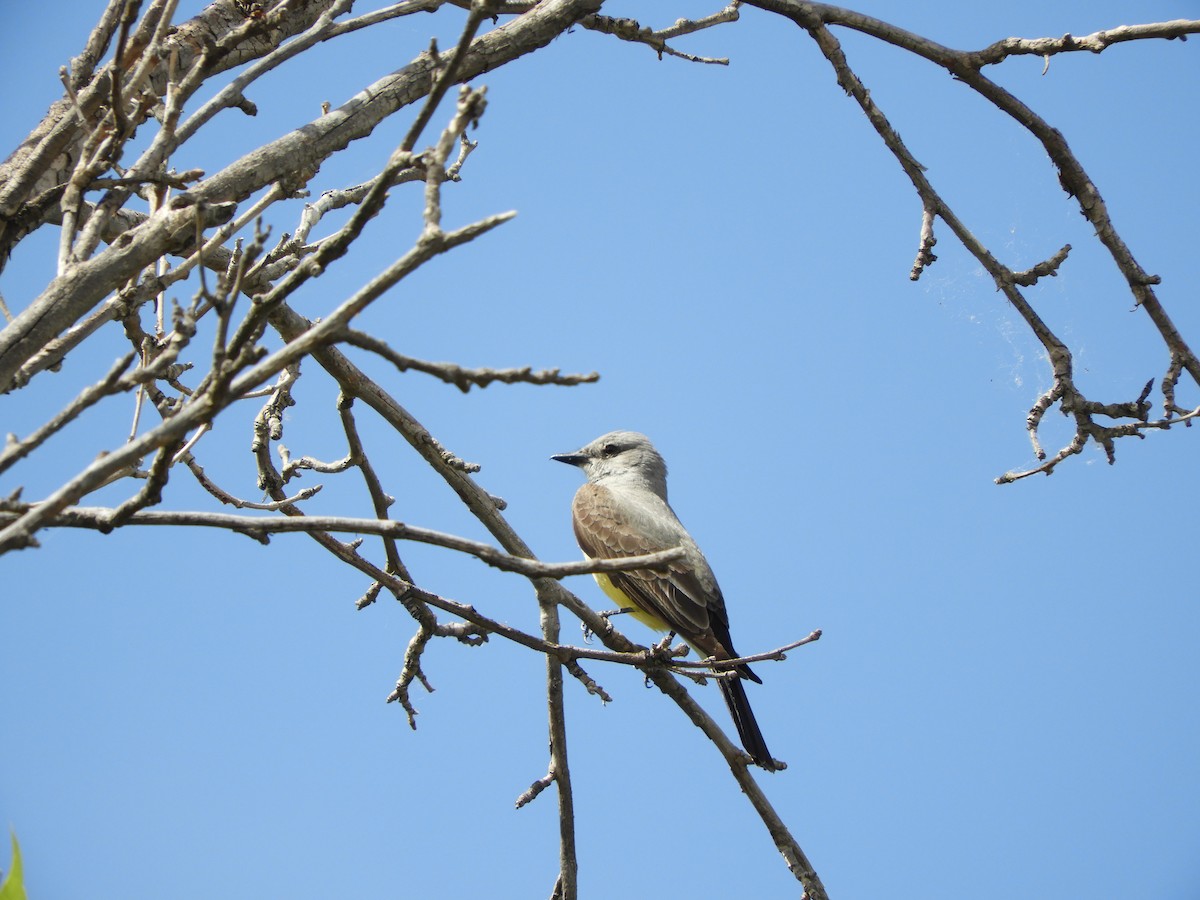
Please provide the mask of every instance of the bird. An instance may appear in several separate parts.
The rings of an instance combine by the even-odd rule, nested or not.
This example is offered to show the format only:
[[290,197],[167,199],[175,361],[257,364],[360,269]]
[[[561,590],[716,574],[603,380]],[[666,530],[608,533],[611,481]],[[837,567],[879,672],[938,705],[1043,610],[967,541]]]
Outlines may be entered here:
[[[592,559],[610,559],[647,554],[682,546],[685,554],[662,569],[645,569],[593,574],[603,591],[638,621],[658,631],[676,633],[706,658],[728,660],[740,657],[732,644],[725,601],[708,561],[667,501],[667,468],[664,459],[645,435],[634,431],[613,431],[596,439],[574,452],[555,455],[550,459],[580,468],[588,480],[576,492],[572,505],[574,534],[585,556]],[[735,667],[736,677],[719,677],[718,684],[746,752],[757,765],[771,772],[785,767],[771,756],[748,700],[743,681],[762,681],[745,663]]]

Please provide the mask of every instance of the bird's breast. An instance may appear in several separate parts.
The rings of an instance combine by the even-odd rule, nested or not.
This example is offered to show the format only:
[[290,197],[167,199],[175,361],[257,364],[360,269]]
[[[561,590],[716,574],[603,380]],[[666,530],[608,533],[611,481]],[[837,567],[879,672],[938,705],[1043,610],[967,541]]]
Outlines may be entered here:
[[653,629],[664,633],[671,630],[668,624],[657,616],[644,610],[627,594],[615,585],[609,576],[604,573],[594,573],[594,578],[606,595],[622,609],[631,609],[633,618],[639,622]]

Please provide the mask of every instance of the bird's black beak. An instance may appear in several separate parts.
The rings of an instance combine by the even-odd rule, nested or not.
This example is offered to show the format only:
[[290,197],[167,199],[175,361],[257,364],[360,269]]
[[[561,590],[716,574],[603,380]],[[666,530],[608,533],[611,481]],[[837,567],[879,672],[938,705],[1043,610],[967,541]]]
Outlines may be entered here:
[[587,457],[580,452],[555,455],[550,457],[552,460],[576,466],[580,466],[586,462]]

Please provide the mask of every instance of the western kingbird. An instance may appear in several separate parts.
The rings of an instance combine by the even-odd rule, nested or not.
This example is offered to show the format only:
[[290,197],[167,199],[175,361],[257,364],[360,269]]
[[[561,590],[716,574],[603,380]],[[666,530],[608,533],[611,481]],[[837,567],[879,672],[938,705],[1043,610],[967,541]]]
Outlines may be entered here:
[[[603,435],[574,453],[555,455],[551,459],[582,468],[588,480],[575,495],[572,507],[575,537],[587,558],[607,559],[646,554],[683,546],[685,555],[662,570],[642,569],[593,575],[601,587],[621,608],[630,608],[635,619],[661,632],[674,631],[707,658],[722,660],[737,658],[730,636],[727,613],[721,590],[705,557],[667,502],[666,464],[647,437],[637,432],[618,431]],[[780,768],[768,750],[745,693],[742,679],[762,683],[747,665],[736,667],[737,676],[717,679],[743,745],[756,764],[772,772]]]

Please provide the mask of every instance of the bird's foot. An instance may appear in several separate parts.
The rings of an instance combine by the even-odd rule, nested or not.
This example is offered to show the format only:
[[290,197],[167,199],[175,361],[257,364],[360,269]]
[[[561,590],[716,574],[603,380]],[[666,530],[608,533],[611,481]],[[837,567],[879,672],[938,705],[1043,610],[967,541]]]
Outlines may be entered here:
[[[618,609],[599,611],[598,616],[603,619],[608,627],[608,632],[611,632],[612,628],[610,620],[613,616],[633,612],[633,609],[628,607]],[[583,639],[585,643],[590,643],[595,632],[585,623],[581,623],[581,628],[583,635]]]

